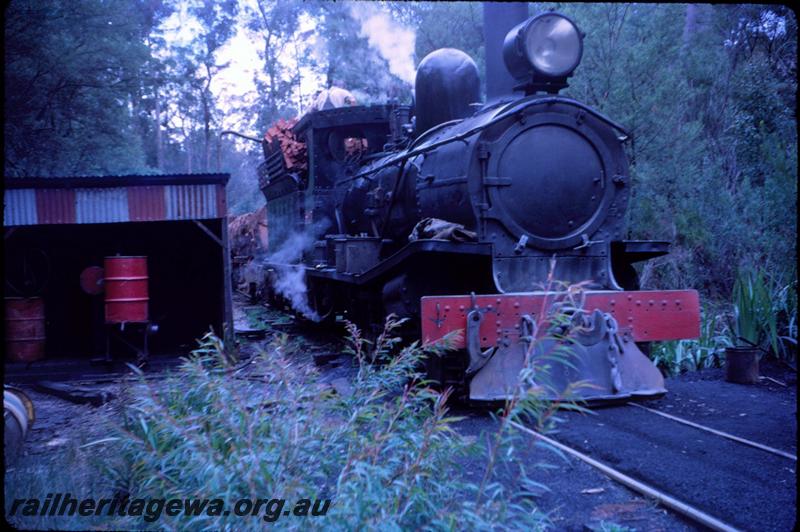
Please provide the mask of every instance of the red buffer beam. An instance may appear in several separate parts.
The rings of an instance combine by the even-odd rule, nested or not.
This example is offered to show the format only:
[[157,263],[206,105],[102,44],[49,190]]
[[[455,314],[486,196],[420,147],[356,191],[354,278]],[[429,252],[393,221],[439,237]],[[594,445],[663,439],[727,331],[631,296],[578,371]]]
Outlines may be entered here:
[[[421,298],[422,338],[425,343],[436,341],[453,331],[462,330],[462,338],[456,343],[455,348],[464,348],[463,332],[466,327],[466,316],[474,306],[480,309],[483,316],[480,326],[480,344],[483,348],[497,345],[505,340],[512,342],[518,341],[522,316],[528,315],[537,321],[554,306],[564,301],[564,293],[548,292],[531,292],[506,294],[478,295],[473,299],[471,295],[428,296]],[[668,290],[664,291],[588,291],[579,296],[582,301],[581,308],[587,311],[598,309],[611,314],[617,321],[620,335],[626,335],[636,342],[659,341],[696,338],[700,335],[700,306],[698,293],[694,290]]]

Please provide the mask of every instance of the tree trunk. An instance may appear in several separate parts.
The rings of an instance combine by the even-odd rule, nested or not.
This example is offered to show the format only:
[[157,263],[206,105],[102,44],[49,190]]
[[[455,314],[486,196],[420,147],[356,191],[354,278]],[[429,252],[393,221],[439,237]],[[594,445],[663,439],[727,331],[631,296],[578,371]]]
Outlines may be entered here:
[[211,140],[210,123],[212,119],[211,115],[212,95],[210,89],[212,78],[212,73],[210,63],[210,57],[204,62],[207,75],[205,86],[201,95],[201,99],[203,108],[204,134],[204,150],[203,159],[204,171],[208,172],[210,168],[211,144]]
[[690,45],[695,36],[699,33],[703,32],[709,25],[713,16],[712,11],[712,6],[708,4],[687,4],[682,39],[684,47]]
[[187,160],[187,173],[192,173],[193,169],[193,145],[191,133],[194,130],[190,122],[190,129],[189,127],[190,134],[186,138]]
[[211,140],[210,125],[210,115],[207,95],[204,93],[202,100],[203,104],[204,135],[204,148],[203,159],[204,171],[208,172],[210,165],[210,144]]
[[697,5],[693,4],[687,4],[686,9],[685,19],[682,40],[684,46],[688,46],[690,43],[693,36],[697,31],[699,10]]
[[163,173],[164,169],[164,156],[162,132],[161,121],[161,99],[158,88],[157,86],[155,89],[155,101],[156,123],[156,147],[157,167],[159,171]]

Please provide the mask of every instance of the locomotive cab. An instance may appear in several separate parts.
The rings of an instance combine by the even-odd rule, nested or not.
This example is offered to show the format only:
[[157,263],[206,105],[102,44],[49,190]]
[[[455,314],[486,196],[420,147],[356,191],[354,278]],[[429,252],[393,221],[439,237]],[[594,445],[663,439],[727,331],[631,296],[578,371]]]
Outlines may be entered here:
[[266,161],[259,168],[259,185],[267,201],[267,213],[271,228],[269,249],[278,250],[291,233],[313,233],[313,237],[319,237],[327,230],[341,230],[341,213],[336,210],[337,199],[341,203],[341,198],[335,194],[337,185],[353,176],[361,165],[383,153],[388,141],[397,136],[398,122],[408,115],[408,107],[389,105],[343,107],[310,112],[293,125],[289,134],[304,148],[303,165],[297,169],[289,166],[279,144],[264,142]]

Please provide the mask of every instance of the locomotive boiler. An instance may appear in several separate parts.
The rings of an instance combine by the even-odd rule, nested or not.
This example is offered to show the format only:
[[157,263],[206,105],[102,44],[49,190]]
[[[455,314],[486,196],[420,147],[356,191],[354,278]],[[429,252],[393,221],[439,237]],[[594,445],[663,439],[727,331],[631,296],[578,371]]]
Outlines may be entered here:
[[[624,145],[630,136],[623,127],[590,106],[558,94],[578,67],[583,51],[583,35],[570,18],[552,11],[529,18],[504,6],[487,4],[492,19],[487,18],[487,102],[481,102],[478,69],[470,56],[456,49],[439,49],[421,60],[416,74],[414,107],[395,104],[341,107],[308,113],[291,128],[292,143],[304,146],[303,166],[296,165],[275,140],[264,142],[265,161],[260,168],[260,186],[266,198],[270,254],[264,266],[266,274],[282,294],[292,300],[298,274],[305,277],[307,299],[299,302],[300,311],[321,321],[343,314],[364,328],[378,327],[389,312],[408,319],[414,335],[431,342],[459,329],[462,333],[454,352],[428,360],[429,377],[443,384],[457,387],[473,400],[500,400],[512,393],[521,369],[537,356],[544,360],[560,341],[545,337],[543,322],[554,304],[564,304],[554,283],[582,283],[581,303],[570,309],[574,358],[567,364],[550,364],[547,395],[556,395],[574,381],[587,382],[581,396],[594,400],[658,397],[665,392],[662,376],[639,348],[645,342],[695,337],[699,334],[699,300],[694,290],[640,291],[633,263],[668,253],[669,242],[626,240],[625,217],[631,192],[631,179]],[[506,38],[491,38],[501,29]]]

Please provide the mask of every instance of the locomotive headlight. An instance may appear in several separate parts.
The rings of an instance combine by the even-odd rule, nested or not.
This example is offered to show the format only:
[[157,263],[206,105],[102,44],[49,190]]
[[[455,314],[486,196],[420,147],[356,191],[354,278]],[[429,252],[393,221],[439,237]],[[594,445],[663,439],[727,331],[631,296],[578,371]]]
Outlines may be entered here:
[[550,14],[532,20],[525,33],[524,40],[525,51],[534,68],[545,74],[555,77],[567,76],[578,66],[582,53],[582,43],[576,26],[569,20],[559,15]]
[[507,34],[504,44],[503,55],[508,70],[517,80],[533,83],[564,82],[573,72],[580,62],[582,55],[582,35],[573,21],[565,16],[557,13],[546,13],[534,17],[518,25]]

